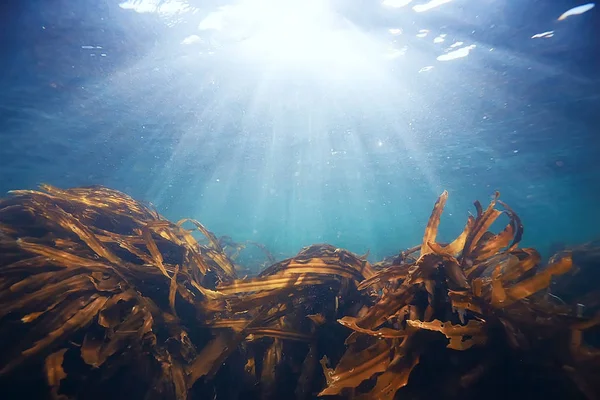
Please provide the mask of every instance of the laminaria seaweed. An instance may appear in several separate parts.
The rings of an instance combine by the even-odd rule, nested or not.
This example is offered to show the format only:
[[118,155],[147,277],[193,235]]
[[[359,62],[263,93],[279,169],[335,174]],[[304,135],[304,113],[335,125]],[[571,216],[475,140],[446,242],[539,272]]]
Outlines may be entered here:
[[[93,399],[119,398],[136,399],[376,399],[569,398],[596,399],[600,394],[600,353],[599,346],[600,296],[596,285],[586,283],[595,276],[600,258],[598,247],[587,245],[560,252],[544,264],[535,248],[519,248],[524,226],[517,214],[495,196],[485,209],[478,201],[461,234],[449,244],[435,240],[448,192],[438,197],[420,244],[393,257],[374,264],[348,251],[327,245],[315,245],[302,249],[295,257],[278,262],[261,244],[216,237],[199,222],[186,219],[173,224],[151,208],[122,193],[101,186],[63,190],[43,184],[40,191],[15,191],[0,201],[0,388],[4,398]],[[262,249],[269,266],[257,275],[243,278],[244,267],[235,262],[239,253],[249,245]],[[503,215],[509,222],[499,234],[490,232],[491,225]]]

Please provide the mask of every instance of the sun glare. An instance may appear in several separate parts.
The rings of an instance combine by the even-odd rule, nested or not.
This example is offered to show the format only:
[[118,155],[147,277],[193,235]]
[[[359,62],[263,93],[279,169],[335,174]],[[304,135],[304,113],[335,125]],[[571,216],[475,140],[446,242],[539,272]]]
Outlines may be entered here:
[[219,10],[208,15],[199,25],[200,30],[215,31],[223,41],[235,42],[236,54],[247,62],[264,64],[269,70],[281,70],[310,72],[321,74],[334,71],[336,75],[365,65],[368,59],[373,60],[373,53],[379,46],[364,33],[357,29],[348,21],[335,12],[326,1],[308,0],[300,2],[289,0],[246,0],[234,5],[223,7]]

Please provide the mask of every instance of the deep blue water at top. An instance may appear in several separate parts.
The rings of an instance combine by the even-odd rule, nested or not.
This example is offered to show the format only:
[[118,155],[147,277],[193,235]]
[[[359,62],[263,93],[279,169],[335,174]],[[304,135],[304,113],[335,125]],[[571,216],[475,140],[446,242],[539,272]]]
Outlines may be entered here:
[[[149,2],[44,0],[4,2],[0,7],[0,191],[35,187],[42,181],[62,188],[102,183],[153,204],[167,218],[195,217],[219,235],[264,243],[281,259],[312,243],[328,242],[378,259],[420,242],[425,224],[437,196],[446,189],[450,195],[440,234],[447,241],[460,232],[475,199],[485,204],[495,191],[520,214],[525,226],[524,245],[538,247],[543,253],[556,243],[579,243],[599,237],[600,153],[600,7],[558,22],[558,16],[585,1],[453,0],[421,13],[411,8],[428,2],[416,1],[399,8],[377,1],[333,1],[319,7],[314,1],[276,7],[255,2]],[[546,31],[548,37],[531,38]]]

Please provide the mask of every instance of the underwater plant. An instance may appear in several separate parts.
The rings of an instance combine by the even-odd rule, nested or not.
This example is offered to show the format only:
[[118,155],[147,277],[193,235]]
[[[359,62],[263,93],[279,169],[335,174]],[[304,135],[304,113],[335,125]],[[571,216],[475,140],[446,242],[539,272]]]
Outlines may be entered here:
[[[469,217],[462,233],[452,243],[437,243],[437,231],[448,194],[444,191],[435,204],[420,245],[375,264],[348,251],[324,244],[305,247],[294,257],[277,262],[261,244],[233,242],[229,237],[218,238],[196,220],[168,221],[151,208],[118,191],[98,186],[63,190],[43,184],[42,191],[18,190],[0,201],[0,386],[4,398],[252,399],[315,398],[381,399],[476,398],[491,385],[498,390],[487,397],[554,395],[563,398],[595,398],[599,395],[600,351],[597,347],[600,322],[600,292],[588,279],[600,257],[597,245],[561,251],[544,266],[536,249],[519,247],[524,228],[517,214],[495,196],[486,209],[475,201],[476,214]],[[256,276],[238,278],[248,271],[234,261],[247,244],[262,249],[270,265]],[[488,230],[502,214],[509,218],[506,227],[496,235]]]

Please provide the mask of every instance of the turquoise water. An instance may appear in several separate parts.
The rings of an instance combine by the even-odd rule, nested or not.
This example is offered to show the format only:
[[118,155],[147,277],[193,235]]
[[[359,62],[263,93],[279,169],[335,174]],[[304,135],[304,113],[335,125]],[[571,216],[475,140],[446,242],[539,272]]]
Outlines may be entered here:
[[419,243],[436,197],[445,189],[450,195],[440,230],[441,240],[450,240],[460,232],[476,198],[485,204],[495,190],[521,217],[526,228],[523,243],[545,253],[558,244],[576,244],[597,238],[600,213],[597,203],[600,174],[598,126],[600,105],[598,7],[558,20],[559,15],[582,2],[501,1],[393,2],[252,1],[240,2],[35,2],[17,2],[3,6],[2,90],[0,94],[0,191],[35,187],[42,182],[65,188],[101,183],[153,204],[167,219],[196,218],[218,235],[264,243],[278,259],[295,254],[302,246],[325,242],[379,259]]

